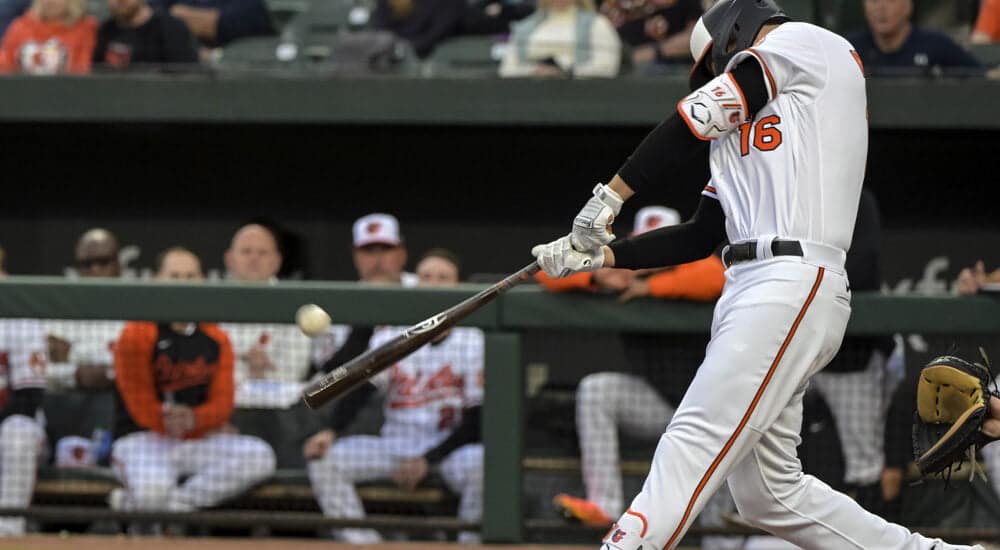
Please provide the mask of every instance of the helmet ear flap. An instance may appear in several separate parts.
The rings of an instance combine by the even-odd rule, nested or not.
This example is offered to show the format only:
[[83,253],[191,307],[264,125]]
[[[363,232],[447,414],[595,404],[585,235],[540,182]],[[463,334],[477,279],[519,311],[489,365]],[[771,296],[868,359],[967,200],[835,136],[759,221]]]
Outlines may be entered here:
[[710,68],[712,45],[710,43],[701,56],[694,64],[689,74],[689,88],[693,91],[701,87],[710,81],[715,76],[712,72]]

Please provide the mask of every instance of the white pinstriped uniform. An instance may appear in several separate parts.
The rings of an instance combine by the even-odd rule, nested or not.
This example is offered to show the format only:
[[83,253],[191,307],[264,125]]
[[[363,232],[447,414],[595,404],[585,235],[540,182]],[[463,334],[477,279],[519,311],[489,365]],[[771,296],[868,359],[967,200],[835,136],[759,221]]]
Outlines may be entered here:
[[[40,411],[35,418],[19,415],[10,415],[0,423],[0,507],[25,507],[30,504],[36,473],[39,452],[44,435],[42,428],[43,420]],[[0,387],[6,401],[12,391],[33,388],[44,389],[46,385],[45,375],[47,342],[40,323],[32,319],[0,319]],[[0,519],[0,536],[24,534],[25,519],[6,517]]]
[[[484,334],[477,328],[458,327],[453,329],[448,337],[440,343],[426,345],[370,380],[385,396],[384,412],[385,420],[379,436],[350,436],[337,439],[324,457],[309,463],[308,469],[313,489],[325,514],[331,517],[360,518],[365,512],[354,488],[356,482],[390,478],[400,458],[421,456],[441,443],[460,422],[463,409],[481,404],[483,398]],[[483,451],[481,443],[471,443],[456,449],[440,463],[439,471],[446,484],[460,496],[459,518],[472,521],[480,520],[482,507],[482,471]],[[374,531],[365,529],[341,529],[337,535],[348,542],[373,544],[381,539]],[[398,335],[406,327],[387,327],[378,329],[371,339],[370,347],[375,348]],[[470,533],[462,533],[459,540],[473,542],[478,538]]]
[[[756,58],[764,69],[769,102],[751,121],[743,94],[713,87],[727,82],[714,79],[701,90],[700,102],[725,95],[732,98],[721,110],[698,112],[682,99],[679,111],[693,131],[705,127],[704,140],[716,135],[710,146],[711,181],[703,193],[719,200],[726,217],[726,232],[731,243],[757,239],[757,260],[736,264],[727,270],[724,291],[716,307],[706,357],[658,445],[651,470],[639,495],[605,538],[606,549],[674,548],[712,494],[727,480],[741,515],[749,522],[806,549],[907,550],[948,548],[866,512],[857,503],[803,472],[796,454],[802,419],[802,398],[809,379],[831,360],[840,346],[850,313],[850,293],[843,265],[856,218],[867,153],[866,97],[863,71],[848,41],[824,29],[805,23],[784,23],[766,35],[763,41],[733,57],[727,70],[748,57]],[[774,238],[799,240],[804,256],[773,256],[769,245]]]

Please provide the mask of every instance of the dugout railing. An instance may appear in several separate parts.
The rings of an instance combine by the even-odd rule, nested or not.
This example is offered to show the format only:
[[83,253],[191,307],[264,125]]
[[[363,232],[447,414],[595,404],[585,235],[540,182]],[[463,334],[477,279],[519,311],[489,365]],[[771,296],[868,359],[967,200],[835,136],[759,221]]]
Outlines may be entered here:
[[[181,284],[110,280],[69,281],[61,278],[11,277],[0,282],[0,318],[89,319],[171,321],[190,318],[205,321],[291,323],[300,304],[315,303],[329,311],[336,323],[350,325],[409,325],[447,308],[483,287],[467,284],[453,289],[408,289],[364,286],[345,282],[284,282],[273,285],[251,285],[227,283]],[[566,527],[558,522],[526,518],[523,512],[525,400],[525,373],[521,350],[523,333],[534,330],[587,330],[698,334],[708,330],[712,313],[711,305],[643,300],[623,305],[608,297],[548,294],[536,287],[518,288],[468,318],[463,324],[482,328],[486,333],[485,388],[483,435],[485,446],[484,513],[480,527],[485,542],[508,543],[525,541],[525,531],[557,531]],[[994,337],[1000,333],[1000,302],[989,297],[924,297],[855,293],[848,335],[920,334]],[[179,522],[224,525],[259,525],[270,523],[311,527],[346,525],[351,521],[325,519],[316,514],[211,511],[172,517]],[[78,514],[80,519],[92,520],[107,517],[162,520],[165,516],[100,510],[34,506],[22,513],[44,521]],[[997,538],[1000,532],[976,529],[934,532],[964,538]],[[375,526],[421,528],[421,522],[375,517],[370,523]],[[441,518],[423,527],[456,531],[469,525]]]

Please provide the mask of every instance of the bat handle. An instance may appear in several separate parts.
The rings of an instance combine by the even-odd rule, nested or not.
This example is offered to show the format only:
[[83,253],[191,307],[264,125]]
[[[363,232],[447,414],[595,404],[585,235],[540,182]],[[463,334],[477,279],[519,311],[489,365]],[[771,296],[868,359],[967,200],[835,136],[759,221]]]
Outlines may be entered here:
[[505,290],[524,282],[533,277],[536,273],[540,271],[540,267],[537,261],[534,261],[516,272],[510,275],[503,280],[500,286],[502,286]]

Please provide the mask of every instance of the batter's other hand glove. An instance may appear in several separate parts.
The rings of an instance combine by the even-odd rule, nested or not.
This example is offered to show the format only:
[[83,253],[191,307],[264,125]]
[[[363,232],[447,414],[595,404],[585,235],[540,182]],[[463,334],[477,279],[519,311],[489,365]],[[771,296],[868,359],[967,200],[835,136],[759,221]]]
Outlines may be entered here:
[[596,250],[614,240],[615,236],[612,232],[612,225],[621,210],[624,200],[617,192],[603,184],[598,184],[593,190],[593,195],[574,219],[572,232],[570,236],[572,247],[581,252],[585,251]]
[[577,272],[593,271],[602,267],[604,260],[603,248],[582,252],[575,249],[571,243],[571,236],[567,235],[549,243],[533,247],[531,252],[544,272],[552,277],[564,277]]
[[983,364],[975,363],[953,356],[942,356],[934,359],[921,370],[917,391],[917,412],[913,430],[913,443],[917,467],[922,475],[927,476],[951,471],[961,465],[967,458],[974,462],[976,448],[997,439],[982,432],[983,423],[989,418],[990,399],[1000,398],[995,392],[990,392],[990,385],[997,389],[985,354],[981,349]]

